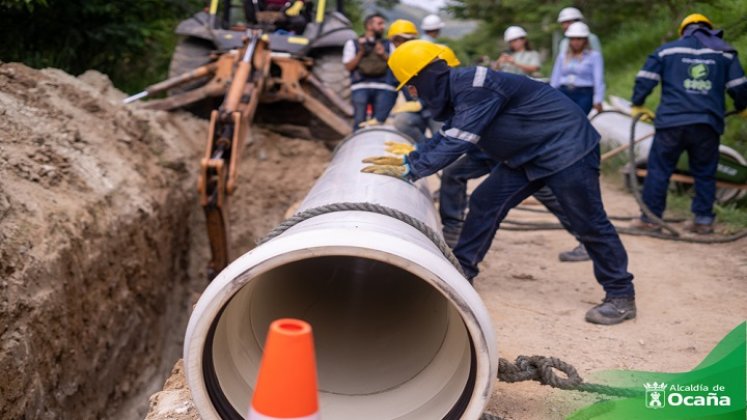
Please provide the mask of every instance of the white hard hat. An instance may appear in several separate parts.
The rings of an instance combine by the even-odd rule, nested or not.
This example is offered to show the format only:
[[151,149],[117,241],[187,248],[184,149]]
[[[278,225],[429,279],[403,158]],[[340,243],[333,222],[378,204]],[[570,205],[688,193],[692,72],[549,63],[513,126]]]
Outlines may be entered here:
[[423,18],[421,25],[421,28],[425,31],[430,31],[442,29],[445,25],[439,16],[435,14],[431,14]]
[[569,26],[564,35],[569,38],[588,38],[590,34],[589,27],[585,23],[581,22],[574,22]]
[[583,15],[579,9],[572,7],[566,7],[560,11],[557,21],[559,23],[576,20],[580,20],[584,19]]
[[526,37],[528,33],[524,29],[518,26],[509,26],[504,33],[504,41],[507,43],[519,38]]

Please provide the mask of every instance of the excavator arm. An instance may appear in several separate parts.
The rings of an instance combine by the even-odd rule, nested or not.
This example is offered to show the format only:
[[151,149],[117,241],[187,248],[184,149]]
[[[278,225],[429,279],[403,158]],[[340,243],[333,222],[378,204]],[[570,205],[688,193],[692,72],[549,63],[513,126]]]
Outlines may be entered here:
[[212,256],[208,268],[208,275],[211,279],[230,262],[228,231],[228,198],[237,188],[238,166],[242,146],[248,137],[249,131],[269,69],[271,59],[267,44],[261,40],[261,34],[258,30],[253,32],[243,52],[242,58],[237,64],[225,98],[218,110],[212,110],[205,153],[200,163],[198,186],[200,203],[204,210]]
[[[230,263],[228,217],[229,197],[236,190],[241,149],[249,134],[250,127],[259,103],[264,102],[288,101],[300,103],[331,128],[343,136],[352,132],[351,125],[308,91],[309,87],[315,87],[322,96],[348,115],[350,106],[319,82],[308,69],[314,63],[308,58],[293,57],[288,54],[271,52],[268,45],[269,38],[263,34],[261,29],[250,29],[243,47],[220,55],[212,62],[187,73],[150,86],[144,91],[125,99],[125,103],[133,102],[209,76],[209,81],[200,87],[162,99],[151,100],[144,106],[149,109],[170,110],[180,108],[210,97],[224,97],[221,105],[210,113],[208,136],[204,155],[201,159],[198,181],[199,201],[204,210],[211,251],[211,260],[208,267],[208,276],[210,280]],[[271,65],[280,70],[278,74],[270,74]]]

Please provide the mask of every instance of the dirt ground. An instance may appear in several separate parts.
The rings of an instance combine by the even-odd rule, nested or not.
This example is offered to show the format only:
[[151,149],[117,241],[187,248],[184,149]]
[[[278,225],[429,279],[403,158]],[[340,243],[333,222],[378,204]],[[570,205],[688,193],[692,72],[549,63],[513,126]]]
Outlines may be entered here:
[[[492,316],[500,355],[511,360],[520,355],[538,355],[555,356],[574,365],[584,378],[593,372],[610,369],[647,370],[673,372],[691,370],[732,329],[747,318],[747,255],[744,251],[744,241],[718,245],[696,245],[635,236],[621,236],[630,257],[630,270],[636,277],[638,319],[615,326],[598,326],[586,323],[583,318],[586,310],[600,301],[604,295],[593,277],[591,262],[560,263],[556,255],[575,246],[575,240],[563,231],[510,232],[500,230],[484,263],[476,287]],[[533,383],[497,383],[487,411],[504,419],[561,419],[598,399],[593,395],[559,390]],[[184,383],[180,361],[163,392],[152,396],[149,420],[193,420],[199,418]],[[636,207],[632,196],[609,183],[605,183],[604,200],[609,215],[634,216]],[[554,222],[550,216],[515,210],[508,217],[513,220],[539,222]]]
[[33,70],[21,64],[0,64],[0,298],[0,418],[100,418],[125,408],[129,397],[148,389],[154,378],[163,378],[176,354],[173,344],[181,338],[169,327],[188,311],[185,257],[189,226],[185,223],[193,201],[189,162],[194,161],[198,148],[192,141],[194,134],[205,130],[187,115],[148,112],[121,106],[122,93],[113,89],[106,75],[90,71],[77,78],[55,69]]
[[[512,360],[519,355],[541,355],[554,356],[573,364],[584,378],[591,372],[609,369],[647,370],[669,372],[687,371],[695,367],[724,336],[747,318],[747,256],[744,239],[734,243],[715,245],[688,244],[638,236],[620,236],[629,254],[629,271],[635,275],[638,314],[636,319],[616,326],[597,326],[584,322],[585,311],[603,299],[603,292],[594,279],[590,262],[562,263],[557,260],[557,253],[575,247],[575,240],[563,231],[520,232],[499,231],[475,284],[492,315],[501,356]],[[498,383],[488,410],[506,419],[551,419],[562,418],[596,399],[589,395],[553,389],[533,383]],[[608,215],[635,216],[637,207],[632,196],[605,182],[603,196]],[[514,210],[509,214],[509,219],[553,221],[545,216],[538,218],[531,213]]]
[[[206,266],[209,256],[203,216],[196,196],[197,166],[204,146],[207,124],[186,114],[149,111],[120,104],[124,94],[114,89],[106,76],[90,71],[77,78],[55,69],[35,70],[19,64],[0,62],[0,418],[56,419],[61,418],[93,418],[136,419],[145,416],[148,396],[160,389],[179,354],[191,306],[206,283]],[[286,208],[303,197],[330,158],[325,144],[282,137],[258,127],[247,145],[241,168],[239,191],[231,204],[232,241],[236,256],[253,246],[254,242],[282,220]]]

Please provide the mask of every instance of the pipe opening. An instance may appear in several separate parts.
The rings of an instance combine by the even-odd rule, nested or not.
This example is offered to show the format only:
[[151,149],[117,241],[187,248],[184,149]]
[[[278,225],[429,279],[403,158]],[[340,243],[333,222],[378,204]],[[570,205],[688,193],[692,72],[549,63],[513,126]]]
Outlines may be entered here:
[[459,418],[473,390],[474,380],[474,358],[471,339],[455,304],[428,282],[405,269],[407,262],[387,255],[387,262],[373,258],[333,255],[308,258],[308,252],[287,263],[263,270],[261,264],[250,271],[253,278],[233,295],[214,322],[204,350],[205,381],[214,405],[229,405],[235,413],[246,413],[250,403],[269,325],[278,318],[299,318],[311,324],[315,340],[321,412],[324,419],[422,419]]

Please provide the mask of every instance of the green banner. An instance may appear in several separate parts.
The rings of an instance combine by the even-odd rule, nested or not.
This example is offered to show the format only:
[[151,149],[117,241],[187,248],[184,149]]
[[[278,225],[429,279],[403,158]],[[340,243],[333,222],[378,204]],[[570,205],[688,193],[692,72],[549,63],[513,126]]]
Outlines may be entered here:
[[593,419],[625,420],[632,419],[699,419],[742,420],[746,419],[747,367],[747,346],[746,341],[747,323],[743,323],[728,334],[706,357],[696,368],[689,372],[677,373],[666,373],[635,371],[606,371],[595,374],[589,382],[599,382],[640,392],[637,397],[601,401],[584,408],[569,416],[570,420]]

